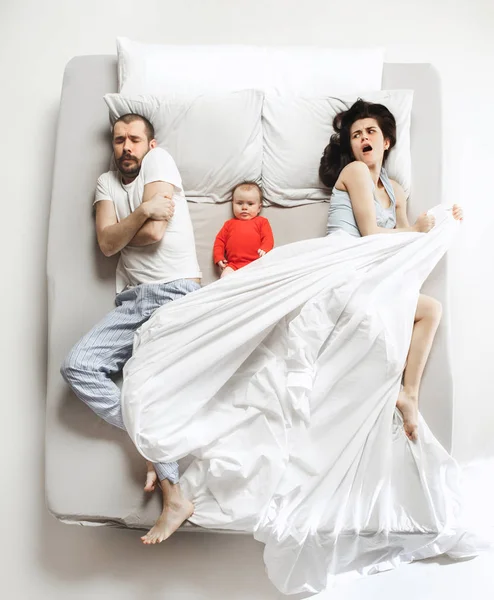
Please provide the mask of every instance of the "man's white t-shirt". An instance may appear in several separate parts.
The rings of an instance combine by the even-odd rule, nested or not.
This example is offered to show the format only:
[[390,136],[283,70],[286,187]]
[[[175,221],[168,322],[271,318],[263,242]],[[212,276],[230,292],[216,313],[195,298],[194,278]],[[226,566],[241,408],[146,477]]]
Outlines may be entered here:
[[184,278],[201,278],[201,273],[197,259],[193,229],[179,171],[171,155],[163,148],[156,148],[149,151],[143,159],[139,175],[132,183],[124,185],[119,171],[110,171],[99,176],[95,197],[95,203],[104,200],[113,200],[118,222],[130,215],[142,202],[144,187],[147,183],[161,181],[172,184],[174,188],[173,199],[175,203],[174,215],[168,223],[165,233],[161,241],[148,246],[138,247],[127,246],[121,250],[117,271],[117,292],[122,291],[127,285],[133,286],[144,283],[165,283]]

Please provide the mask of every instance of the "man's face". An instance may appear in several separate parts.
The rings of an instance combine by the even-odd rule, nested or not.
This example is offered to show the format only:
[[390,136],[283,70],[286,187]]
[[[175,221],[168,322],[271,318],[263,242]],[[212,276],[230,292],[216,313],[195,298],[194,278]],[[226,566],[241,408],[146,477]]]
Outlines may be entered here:
[[127,124],[120,121],[115,124],[113,135],[113,148],[116,164],[124,179],[124,181],[128,183],[136,178],[139,173],[143,157],[157,144],[155,140],[148,141],[144,122],[140,120],[136,120]]

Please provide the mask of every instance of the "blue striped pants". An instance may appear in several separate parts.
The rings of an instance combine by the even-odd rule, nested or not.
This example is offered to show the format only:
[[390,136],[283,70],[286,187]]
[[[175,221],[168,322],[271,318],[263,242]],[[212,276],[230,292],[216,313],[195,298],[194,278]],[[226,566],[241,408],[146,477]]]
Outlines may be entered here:
[[[125,290],[117,295],[115,300],[116,308],[112,311],[74,346],[62,364],[61,373],[76,395],[98,415],[112,425],[125,429],[122,417],[120,390],[110,377],[120,372],[132,353],[134,333],[143,323],[147,321],[156,309],[168,302],[173,301],[201,287],[197,282],[187,279],[183,279],[164,284],[142,284]],[[155,463],[155,469],[160,480],[167,479],[174,484],[179,481],[178,463]]]

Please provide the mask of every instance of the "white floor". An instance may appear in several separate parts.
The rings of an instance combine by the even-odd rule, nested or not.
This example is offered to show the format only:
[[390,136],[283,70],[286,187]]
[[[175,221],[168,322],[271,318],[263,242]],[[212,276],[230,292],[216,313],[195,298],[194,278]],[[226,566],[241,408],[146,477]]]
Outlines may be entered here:
[[390,600],[394,599],[407,600],[494,600],[494,553],[487,553],[472,560],[452,563],[442,559],[423,561],[408,565],[404,565],[398,569],[384,573],[353,581],[313,597],[319,600]]

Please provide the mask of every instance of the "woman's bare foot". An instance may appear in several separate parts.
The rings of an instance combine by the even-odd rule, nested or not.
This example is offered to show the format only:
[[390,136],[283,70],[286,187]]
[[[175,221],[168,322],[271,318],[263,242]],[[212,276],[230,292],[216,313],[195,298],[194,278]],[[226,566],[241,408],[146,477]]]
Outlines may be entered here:
[[155,490],[157,481],[158,478],[153,465],[150,461],[146,461],[147,469],[146,480],[144,488],[144,492],[152,492]]
[[400,392],[396,405],[402,414],[404,423],[404,429],[407,436],[411,441],[416,441],[418,438],[418,395],[410,393],[402,389]]
[[163,494],[163,509],[161,514],[155,524],[147,534],[141,537],[144,544],[154,544],[162,542],[171,536],[194,512],[194,506],[190,501],[182,496],[179,484],[171,484],[167,479],[160,482]]

